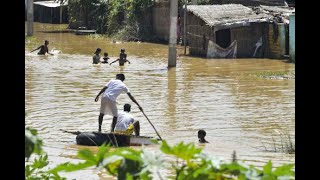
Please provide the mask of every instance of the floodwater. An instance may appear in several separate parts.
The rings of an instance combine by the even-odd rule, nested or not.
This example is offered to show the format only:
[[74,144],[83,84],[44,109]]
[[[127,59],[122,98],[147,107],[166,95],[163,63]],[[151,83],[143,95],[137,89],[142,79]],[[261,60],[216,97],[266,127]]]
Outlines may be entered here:
[[[295,79],[265,79],[253,75],[265,71],[277,71],[294,72],[295,64],[280,60],[262,59],[207,59],[183,56],[183,46],[178,46],[180,55],[175,68],[167,69],[168,45],[138,42],[122,43],[112,43],[111,39],[94,38],[86,36],[78,36],[69,32],[57,32],[58,25],[34,23],[34,36],[42,43],[30,48],[26,48],[25,57],[25,91],[26,125],[37,129],[44,142],[44,149],[48,153],[51,166],[69,161],[74,162],[80,162],[76,157],[77,150],[84,148],[96,149],[96,147],[77,146],[75,142],[75,135],[64,133],[60,129],[71,131],[97,131],[100,102],[94,102],[94,98],[103,86],[118,73],[123,72],[126,76],[126,84],[162,137],[172,144],[182,141],[187,142],[192,142],[204,148],[204,152],[229,160],[234,149],[239,159],[260,167],[270,159],[277,166],[284,163],[295,163],[295,155],[278,152],[269,152],[264,149],[273,149],[273,141],[280,142],[279,133],[286,132],[291,135],[294,142],[295,116]],[[125,48],[131,64],[127,64],[123,67],[119,67],[117,62],[111,65],[104,64],[98,65],[92,65],[92,55],[97,47],[109,53],[110,62],[117,58],[121,48]],[[151,125],[127,95],[119,95],[118,100],[118,109],[122,110],[125,103],[132,103],[132,114],[141,124],[141,135],[157,136]],[[103,170],[90,169],[71,173],[62,174],[71,179],[110,179]],[[49,40],[49,50],[54,50],[59,53],[52,56],[38,56],[36,51],[30,54],[30,50],[37,47],[43,43],[45,39]],[[207,132],[206,139],[211,143],[203,145],[197,144],[197,132],[201,128]],[[110,131],[111,116],[105,116],[103,123],[103,131]],[[152,151],[159,151],[158,145],[144,147]]]

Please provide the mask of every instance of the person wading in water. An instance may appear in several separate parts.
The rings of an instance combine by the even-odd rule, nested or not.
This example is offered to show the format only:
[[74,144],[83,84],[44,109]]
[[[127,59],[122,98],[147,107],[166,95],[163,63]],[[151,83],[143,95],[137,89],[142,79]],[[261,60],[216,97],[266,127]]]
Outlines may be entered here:
[[124,66],[124,63],[127,62],[130,64],[132,63],[128,60],[127,59],[127,54],[125,53],[125,49],[121,49],[121,51],[118,59],[110,63],[110,65],[117,61],[119,61],[119,66]]
[[47,53],[51,55],[55,55],[51,53],[49,53],[48,49],[49,41],[47,40],[46,39],[44,45],[42,45],[35,49],[30,52],[33,52],[39,49],[40,49],[40,52],[39,50],[38,55],[45,55],[45,53]]
[[206,141],[204,137],[206,136],[206,132],[203,130],[199,130],[198,133],[198,138],[200,143],[208,143],[210,142]]
[[94,54],[93,59],[93,64],[99,64],[100,62],[100,57],[101,49],[99,48],[97,48]]

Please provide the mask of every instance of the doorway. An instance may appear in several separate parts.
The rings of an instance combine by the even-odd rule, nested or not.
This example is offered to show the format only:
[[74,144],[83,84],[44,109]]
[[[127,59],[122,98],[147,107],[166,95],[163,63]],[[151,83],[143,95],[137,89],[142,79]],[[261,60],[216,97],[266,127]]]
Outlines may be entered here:
[[216,30],[215,36],[216,34],[216,45],[217,43],[220,47],[225,48],[229,47],[231,43],[231,33],[230,29],[225,29],[217,31]]

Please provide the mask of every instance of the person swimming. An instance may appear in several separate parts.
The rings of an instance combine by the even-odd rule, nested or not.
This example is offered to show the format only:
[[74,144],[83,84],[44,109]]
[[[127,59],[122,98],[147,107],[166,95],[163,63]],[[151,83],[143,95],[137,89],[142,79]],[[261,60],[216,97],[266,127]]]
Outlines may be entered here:
[[206,132],[203,130],[199,130],[198,133],[198,138],[200,143],[209,143],[209,142],[205,140]]
[[48,49],[49,41],[47,40],[46,39],[44,45],[42,45],[35,49],[30,52],[33,52],[37,50],[38,50],[40,51],[36,54],[41,55],[45,55],[46,53],[51,55],[55,55],[51,53],[50,53]]

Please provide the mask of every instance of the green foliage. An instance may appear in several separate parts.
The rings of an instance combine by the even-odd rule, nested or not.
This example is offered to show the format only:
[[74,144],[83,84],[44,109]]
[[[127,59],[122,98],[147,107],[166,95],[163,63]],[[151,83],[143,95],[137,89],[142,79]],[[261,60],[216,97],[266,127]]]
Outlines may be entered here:
[[[285,164],[277,168],[273,168],[270,160],[261,170],[260,170],[251,165],[249,166],[242,162],[235,161],[230,163],[221,160],[221,159],[202,153],[202,149],[196,147],[192,144],[185,144],[182,142],[170,147],[166,141],[162,141],[160,149],[165,154],[146,151],[145,149],[141,150],[136,150],[129,148],[118,148],[111,152],[109,147],[101,146],[98,153],[95,156],[90,150],[81,150],[78,154],[79,158],[86,160],[87,161],[78,166],[69,164],[69,163],[63,167],[63,165],[58,166],[55,172],[62,171],[79,170],[90,166],[104,167],[110,175],[116,176],[119,179],[140,179],[144,180],[155,179],[199,180],[206,179],[218,179],[222,180],[235,179],[243,180],[252,179],[266,180],[287,179],[294,179],[293,164]],[[168,164],[164,159],[164,154],[171,155],[178,159],[175,163]],[[173,176],[163,177],[160,172],[163,170],[174,170]]]
[[196,154],[199,154],[202,150],[202,149],[194,147],[196,146],[192,144],[193,143],[185,144],[182,142],[172,147],[169,146],[166,142],[167,141],[163,141],[161,148],[160,148],[162,152],[166,154],[170,154],[182,159],[188,161],[193,158]]
[[42,151],[42,147],[41,149],[42,144],[42,140],[37,136],[37,131],[35,129],[27,128],[25,130],[25,157],[28,160],[32,153],[35,153],[40,154]]
[[112,35],[116,33],[121,29],[123,28],[124,15],[125,7],[125,1],[123,0],[112,0],[109,4],[108,14],[107,23],[108,30],[107,33],[108,35]]
[[25,170],[25,179],[28,180],[47,180],[51,179],[58,180],[66,180],[66,178],[61,177],[56,173],[52,173],[44,169],[49,164],[47,155],[42,155],[38,158],[35,158],[33,164],[29,165],[26,165]]
[[70,19],[70,23],[78,23],[79,26],[84,26],[88,28],[89,29],[96,29],[98,33],[103,33],[106,29],[106,23],[107,14],[106,14],[108,7],[107,0],[69,0],[68,3],[68,11]]
[[[168,145],[167,141],[162,141],[160,149],[162,153],[146,151],[146,149],[140,150],[136,150],[129,148],[119,148],[112,150],[109,145],[104,145],[100,146],[98,151],[95,155],[92,151],[85,149],[79,150],[77,156],[85,162],[74,164],[68,162],[59,165],[50,170],[46,170],[49,163],[47,155],[42,155],[34,159],[33,163],[25,166],[25,174],[26,180],[39,180],[45,179],[66,180],[57,173],[61,171],[69,172],[83,169],[94,166],[105,168],[110,175],[117,177],[118,180],[127,179],[131,180],[136,179],[146,180],[155,179],[199,180],[206,179],[212,179],[227,180],[232,179],[245,180],[249,179],[266,180],[289,179],[294,179],[295,174],[293,170],[294,164],[285,164],[279,167],[273,168],[271,160],[260,170],[251,165],[249,166],[242,162],[236,160],[235,150],[232,156],[234,160],[230,163],[223,161],[219,158],[202,153],[202,148],[196,148],[193,143],[186,144],[181,142],[173,146]],[[37,136],[37,131],[30,128],[26,128],[26,153],[25,157],[30,157],[33,152],[42,153],[41,147],[42,143]],[[164,154],[170,155],[176,158],[176,163],[165,162]],[[174,174],[163,178],[160,172],[164,170],[171,170]]]
[[292,170],[292,169],[294,166],[294,164],[286,164],[284,165],[283,165],[275,169],[272,173],[277,176],[279,177],[286,176],[294,176],[295,174]]
[[[53,173],[47,170],[46,171],[46,166],[49,164],[48,157],[45,153],[44,155],[40,155],[39,157],[34,159],[32,163],[25,166],[25,179],[28,180],[47,180],[51,179],[60,180],[65,180],[65,178],[60,177],[57,173]],[[38,154],[42,154],[44,153],[42,149],[42,141],[37,135],[37,131],[34,129],[27,127],[29,128],[25,128],[25,158],[27,158],[27,162],[29,160],[30,156],[34,153]]]
[[28,48],[33,48],[38,47],[41,42],[34,36],[26,36],[25,39],[25,47]]
[[108,0],[110,1],[102,0],[69,0],[68,10],[70,19],[70,23],[76,23],[80,26],[85,26],[90,29],[96,29],[98,33],[105,33],[118,39],[127,41],[131,40],[135,40],[147,37],[152,35],[152,27],[151,18],[152,10],[151,8],[154,2],[153,0]]
[[[197,4],[200,5],[212,5],[214,1],[214,0],[197,0]],[[215,4],[216,3],[222,4],[221,3],[223,2],[220,0],[215,0]]]
[[151,8],[154,2],[151,0],[112,0],[109,5],[109,11],[107,21],[108,31],[106,32],[110,35],[116,35],[117,38],[123,40],[134,40],[142,38],[143,36],[147,36],[151,34],[151,22],[148,18],[151,14]]
[[116,175],[118,179],[126,179],[126,176],[130,175],[133,179],[139,176],[139,172],[141,172],[142,168],[143,162],[140,155],[141,155],[141,151],[133,150],[135,149],[125,148],[120,148],[118,149],[117,149],[113,152],[108,155],[106,159],[102,162],[101,166],[105,167],[108,172],[113,175]]

